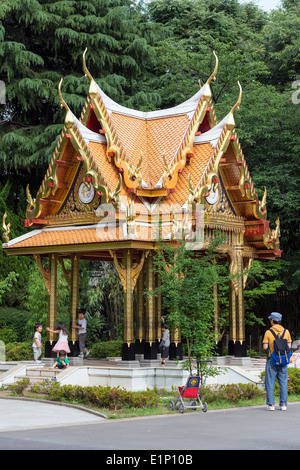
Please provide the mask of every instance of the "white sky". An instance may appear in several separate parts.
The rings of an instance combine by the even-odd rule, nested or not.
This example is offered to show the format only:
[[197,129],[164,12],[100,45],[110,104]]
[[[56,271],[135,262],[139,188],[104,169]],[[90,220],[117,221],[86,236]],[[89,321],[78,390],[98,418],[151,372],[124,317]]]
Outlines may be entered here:
[[[255,3],[264,10],[266,11],[270,11],[271,10],[279,7],[281,2],[279,1],[281,0],[254,0],[254,4]],[[240,0],[242,4],[243,3],[247,3],[251,0]]]

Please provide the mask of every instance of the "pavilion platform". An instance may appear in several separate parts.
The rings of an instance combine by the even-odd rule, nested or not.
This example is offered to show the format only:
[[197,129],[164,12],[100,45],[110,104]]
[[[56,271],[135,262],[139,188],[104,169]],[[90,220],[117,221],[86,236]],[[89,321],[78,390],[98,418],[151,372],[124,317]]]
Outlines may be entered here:
[[[120,365],[120,358],[108,358],[103,360],[74,358],[69,368],[63,371],[50,369],[54,359],[45,358],[41,364],[34,365],[33,361],[7,362],[0,363],[0,386],[10,384],[27,377],[33,382],[39,382],[48,378],[50,380],[55,376],[57,381],[62,385],[100,386],[123,387],[130,391],[140,391],[157,388],[170,391],[175,387],[185,384],[189,373],[182,369],[181,362],[167,361],[165,366],[161,365],[159,360],[157,364],[146,365],[142,363],[138,366]],[[265,358],[237,358],[226,355],[223,360],[215,359],[213,365],[219,369],[220,374],[215,377],[208,377],[206,381],[207,385],[246,383],[251,383],[263,387],[260,376],[265,366]]]

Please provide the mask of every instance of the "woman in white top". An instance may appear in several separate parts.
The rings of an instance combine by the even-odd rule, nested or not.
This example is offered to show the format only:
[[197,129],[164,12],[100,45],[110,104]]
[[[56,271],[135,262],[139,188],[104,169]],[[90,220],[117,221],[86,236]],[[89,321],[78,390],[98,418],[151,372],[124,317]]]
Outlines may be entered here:
[[57,357],[59,354],[59,350],[63,350],[67,353],[71,353],[68,343],[68,331],[63,323],[59,322],[56,326],[56,330],[52,330],[48,327],[47,326],[46,330],[55,334],[59,334],[59,336],[58,340],[52,350],[53,352],[57,352]]
[[291,347],[292,351],[292,355],[290,359],[290,363],[291,363],[293,367],[300,368],[300,340],[297,340],[293,342]]

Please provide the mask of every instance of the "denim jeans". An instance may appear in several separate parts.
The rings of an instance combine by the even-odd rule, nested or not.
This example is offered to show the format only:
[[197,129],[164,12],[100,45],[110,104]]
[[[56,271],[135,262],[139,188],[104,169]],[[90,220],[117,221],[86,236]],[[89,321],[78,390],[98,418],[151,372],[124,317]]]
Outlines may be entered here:
[[275,381],[277,377],[280,389],[280,405],[286,405],[288,397],[288,386],[287,388],[288,380],[288,366],[275,366],[269,357],[266,362],[265,373],[265,381],[266,397],[267,405],[275,405],[274,391]]

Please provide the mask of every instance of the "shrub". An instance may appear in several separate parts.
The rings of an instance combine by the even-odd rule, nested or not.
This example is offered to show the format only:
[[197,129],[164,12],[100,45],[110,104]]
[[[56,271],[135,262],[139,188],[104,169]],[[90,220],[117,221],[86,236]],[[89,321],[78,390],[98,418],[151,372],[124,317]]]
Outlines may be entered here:
[[86,387],[69,385],[61,385],[57,382],[53,383],[47,383],[35,384],[31,389],[36,393],[46,393],[50,400],[59,401],[75,401],[96,406],[100,408],[107,408],[113,410],[117,410],[121,408],[132,408],[153,407],[158,405],[159,399],[159,394],[154,390],[149,390],[142,392],[132,392],[120,387],[114,387],[90,386]]
[[8,386],[8,390],[9,390],[19,395],[23,395],[26,388],[29,386],[30,380],[29,378],[24,378],[16,383]]
[[221,401],[232,403],[236,403],[241,400],[250,400],[261,397],[265,397],[265,391],[253,384],[240,384],[224,384],[213,386],[205,386],[202,394],[206,402],[209,403]]
[[15,331],[16,337],[13,341],[24,341],[24,339],[29,339],[33,335],[32,330],[27,329],[28,313],[29,312],[22,310],[5,306],[0,306],[0,326],[2,327],[4,326]]
[[[288,393],[291,394],[300,394],[300,369],[293,367],[289,367],[288,370]],[[279,385],[277,379],[275,382],[275,395],[279,395]],[[265,372],[262,372],[261,376],[264,381]]]
[[300,369],[292,367],[287,369],[289,373],[288,376],[288,393],[295,394],[300,394]]
[[14,342],[17,340],[17,336],[16,332],[12,329],[5,326],[0,329],[0,340],[4,342],[5,343],[9,343]]
[[122,348],[123,342],[122,340],[116,340],[112,341],[102,342],[95,343],[91,348],[90,357],[101,359],[99,358],[113,357],[117,356],[117,357],[121,356],[122,352]]
[[6,347],[6,360],[9,361],[17,361],[32,360],[33,356],[32,345],[32,343],[22,342],[24,343],[17,343],[13,342],[15,343],[9,343],[5,345]]

